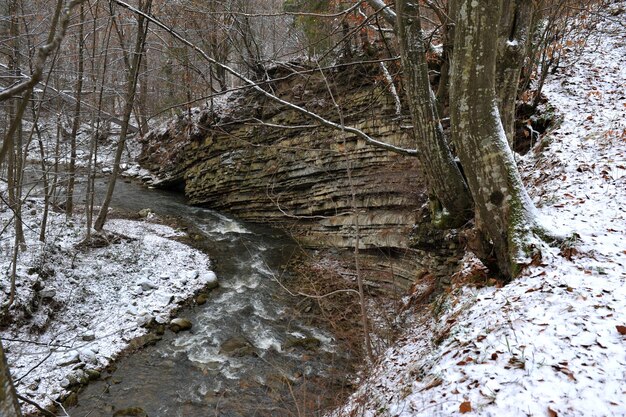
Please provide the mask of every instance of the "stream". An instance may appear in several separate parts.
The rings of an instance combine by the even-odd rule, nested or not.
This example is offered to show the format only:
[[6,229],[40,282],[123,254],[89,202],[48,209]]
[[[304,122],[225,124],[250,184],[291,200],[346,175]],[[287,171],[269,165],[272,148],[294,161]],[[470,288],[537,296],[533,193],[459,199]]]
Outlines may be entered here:
[[158,343],[121,358],[111,373],[104,373],[101,379],[91,383],[79,393],[79,405],[66,411],[73,417],[87,417],[137,415],[155,417],[260,416],[321,415],[321,410],[341,389],[342,377],[348,372],[349,360],[347,354],[341,351],[330,333],[310,325],[296,313],[295,300],[277,283],[275,278],[288,279],[282,268],[298,248],[296,244],[282,232],[263,226],[244,223],[210,210],[187,205],[182,195],[151,189],[119,180],[112,206],[117,209],[133,212],[146,208],[152,209],[157,215],[174,217],[202,235],[198,244],[211,258],[220,286],[209,294],[207,304],[188,307],[179,312],[178,317],[188,317],[193,323],[192,331],[175,334],[168,329]]

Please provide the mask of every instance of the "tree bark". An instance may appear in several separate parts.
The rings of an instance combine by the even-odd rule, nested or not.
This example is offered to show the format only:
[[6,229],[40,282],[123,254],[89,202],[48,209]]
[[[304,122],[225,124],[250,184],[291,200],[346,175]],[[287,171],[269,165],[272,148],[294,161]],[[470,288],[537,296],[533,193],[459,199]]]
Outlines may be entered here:
[[447,13],[445,22],[442,22],[444,25],[441,66],[440,73],[439,83],[436,94],[437,102],[437,108],[440,115],[444,116],[449,103],[451,60],[453,52],[454,36],[454,18],[456,11],[458,0],[448,0],[447,5]]
[[480,0],[460,0],[456,27],[451,92],[451,116],[453,140],[467,177],[469,186],[476,205],[477,227],[491,244],[500,273],[507,278],[512,278],[518,273],[525,257],[528,240],[537,227],[535,209],[523,185],[505,134],[498,109],[495,82],[497,46],[497,31],[502,1]]
[[515,130],[515,117],[516,103],[524,60],[527,55],[530,30],[533,14],[534,2],[527,0],[513,0],[503,2],[500,20],[496,76],[496,87],[498,94],[498,106],[503,126],[510,146],[513,145]]
[[14,387],[1,341],[0,342],[0,416],[5,417],[20,417],[22,416]]
[[419,3],[408,0],[399,0],[396,5],[398,18],[396,26],[403,68],[403,78],[417,140],[418,158],[427,178],[429,190],[443,206],[443,215],[435,213],[433,220],[442,222],[441,226],[459,227],[472,217],[472,201],[465,182],[446,142],[436,109],[435,100],[429,81],[424,42],[421,29]]
[[68,176],[67,196],[66,203],[66,216],[71,217],[73,213],[74,205],[74,194],[76,174],[77,143],[76,142],[81,119],[81,103],[83,91],[84,63],[84,26],[85,22],[84,5],[80,5],[80,24],[78,38],[78,70],[76,84],[76,100],[70,138],[70,158]]

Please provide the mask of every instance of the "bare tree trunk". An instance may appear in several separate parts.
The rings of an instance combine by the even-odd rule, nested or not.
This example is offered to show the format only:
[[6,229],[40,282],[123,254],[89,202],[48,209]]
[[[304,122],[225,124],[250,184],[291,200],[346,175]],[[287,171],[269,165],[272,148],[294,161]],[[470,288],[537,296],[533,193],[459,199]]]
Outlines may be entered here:
[[69,218],[73,214],[74,202],[73,197],[75,185],[77,148],[76,140],[81,120],[81,104],[83,89],[84,63],[84,25],[85,21],[84,6],[82,3],[80,9],[80,24],[78,39],[78,70],[76,84],[76,90],[75,94],[76,100],[70,138],[70,161],[69,165],[66,207],[66,214]]
[[147,54],[142,59],[140,65],[140,73],[141,77],[138,104],[137,102],[136,111],[137,123],[139,128],[139,132],[142,136],[147,133],[149,129],[148,122],[148,99],[149,101],[148,92],[148,79],[149,81]]
[[[141,14],[137,17],[138,23],[135,45],[129,70],[123,115],[123,119],[113,167],[104,201],[101,207],[94,225],[95,230],[101,231],[105,223],[115,186],[116,180],[120,170],[120,165],[121,159],[125,146],[125,142],[134,102],[141,57],[143,55],[148,25],[148,20]],[[146,0],[145,3],[140,0],[140,10],[144,13],[148,13],[151,7],[152,0]]]
[[[95,183],[97,163],[98,145],[98,140],[101,134],[102,128],[102,110],[104,97],[105,81],[108,67],[110,38],[111,39],[113,21],[110,20],[103,37],[101,49],[105,52],[101,62],[96,60],[96,55],[98,46],[96,36],[92,37],[91,51],[92,51],[91,71],[92,77],[92,97],[97,97],[97,105],[92,106],[95,110],[92,115],[91,119],[92,129],[92,135],[90,143],[90,150],[87,168],[87,180],[85,196],[86,202],[85,212],[86,216],[86,238],[90,240],[93,220],[95,193]],[[96,33],[98,25],[97,7],[93,14],[93,32]],[[98,83],[100,83],[100,88],[98,92]],[[100,76],[100,69],[102,72]]]
[[14,387],[1,341],[0,342],[0,416],[5,417],[20,417],[22,416]]
[[50,205],[51,194],[50,179],[47,169],[46,160],[46,156],[42,136],[38,126],[36,124],[35,126],[39,151],[41,161],[40,162],[42,171],[42,175],[44,198],[44,205],[39,236],[39,242],[45,242],[47,229],[47,223]]
[[[9,128],[4,141],[8,144],[8,153],[7,176],[9,205],[14,214],[15,220],[14,226],[15,230],[15,242],[22,245],[25,243],[21,215],[21,170],[22,166],[21,159],[22,137],[22,118],[26,101],[22,102],[19,96],[9,102],[8,111]],[[11,16],[10,28],[9,32],[12,39],[9,61],[9,70],[14,74],[19,74],[20,60],[20,38],[18,18],[18,1],[14,0],[10,3],[9,12]],[[12,273],[13,287],[15,278]]]
[[515,127],[515,117],[516,103],[524,60],[527,55],[531,24],[533,16],[534,2],[527,0],[504,1],[500,22],[496,77],[496,87],[498,95],[498,105],[503,126],[510,146],[513,146]]
[[531,233],[537,230],[535,209],[523,185],[504,131],[497,106],[495,82],[497,30],[502,0],[495,2],[488,0],[460,0],[456,29],[451,91],[451,116],[453,139],[460,159],[467,176],[470,189],[476,205],[477,227],[485,236],[485,242],[491,241],[499,270],[504,277],[513,278],[519,271],[521,262],[525,255],[527,241]]
[[454,18],[456,11],[458,0],[448,0],[447,5],[447,12],[445,16],[444,29],[442,51],[442,62],[440,70],[440,74],[439,83],[436,94],[437,100],[437,107],[440,115],[444,116],[449,103],[451,60],[453,52],[454,36]]
[[418,157],[428,179],[429,190],[444,208],[438,213],[434,213],[433,219],[443,227],[458,227],[472,217],[472,201],[465,182],[446,142],[436,108],[434,95],[429,82],[424,43],[421,30],[419,6],[417,2],[406,0],[398,0],[397,5],[397,14],[398,18],[396,26],[400,47],[405,88],[408,99],[417,141]]

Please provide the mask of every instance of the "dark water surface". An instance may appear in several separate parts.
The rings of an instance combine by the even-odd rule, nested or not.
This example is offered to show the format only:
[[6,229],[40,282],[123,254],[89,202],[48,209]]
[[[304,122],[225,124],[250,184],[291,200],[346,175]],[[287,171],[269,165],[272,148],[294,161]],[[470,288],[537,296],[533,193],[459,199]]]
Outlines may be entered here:
[[[134,211],[149,207],[160,216],[173,216],[202,233],[201,245],[211,258],[221,286],[209,294],[207,303],[180,311],[179,316],[189,318],[193,324],[193,331],[176,334],[168,331],[158,343],[121,359],[114,372],[91,384],[79,394],[79,405],[67,411],[73,417],[113,416],[117,411],[131,407],[142,408],[149,417],[262,416],[318,415],[325,401],[333,397],[338,375],[345,374],[348,361],[345,354],[340,352],[331,334],[300,319],[294,308],[295,299],[287,294],[275,281],[275,277],[286,279],[281,269],[297,249],[295,243],[281,232],[267,227],[247,224],[209,210],[187,205],[183,196],[162,191],[146,189],[140,185],[119,181],[113,205],[117,209]],[[223,352],[223,343],[248,341],[251,345],[232,353]],[[305,346],[287,347],[299,339],[314,342]]]

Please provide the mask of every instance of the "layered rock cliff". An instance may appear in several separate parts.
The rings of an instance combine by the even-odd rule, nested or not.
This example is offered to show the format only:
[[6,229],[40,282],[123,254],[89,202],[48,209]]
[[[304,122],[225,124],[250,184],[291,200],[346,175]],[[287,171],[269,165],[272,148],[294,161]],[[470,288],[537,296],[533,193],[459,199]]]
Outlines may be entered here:
[[[373,147],[349,134],[317,125],[306,116],[271,101],[250,88],[230,94],[228,98],[180,116],[162,128],[151,131],[142,140],[141,164],[156,174],[162,186],[182,185],[191,203],[229,212],[249,221],[283,223],[304,244],[316,247],[348,247],[354,245],[355,218],[357,212],[361,247],[407,248],[409,231],[415,223],[416,212],[425,200],[415,159]],[[401,126],[411,122],[397,115],[394,99],[376,66],[361,65],[341,67],[328,71],[293,64],[275,67],[268,76],[279,80],[263,85],[278,95],[334,121],[359,128],[379,140],[409,148],[416,146],[409,130]]]

